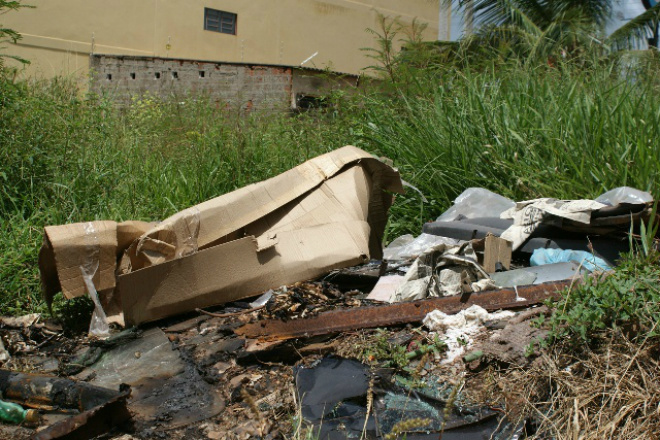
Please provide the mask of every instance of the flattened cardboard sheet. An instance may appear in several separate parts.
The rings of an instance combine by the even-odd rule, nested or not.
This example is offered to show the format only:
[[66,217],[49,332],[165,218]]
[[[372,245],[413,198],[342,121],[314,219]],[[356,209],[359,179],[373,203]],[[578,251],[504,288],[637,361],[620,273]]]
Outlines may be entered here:
[[271,288],[313,278],[338,267],[345,267],[363,263],[368,260],[368,247],[360,247],[358,243],[367,243],[370,226],[365,222],[356,222],[333,223],[297,230],[278,233],[276,246],[258,252],[255,237],[247,237],[206,249],[189,256],[173,260],[119,277],[119,290],[124,308],[124,319],[129,326],[162,318],[183,312],[253,296]]

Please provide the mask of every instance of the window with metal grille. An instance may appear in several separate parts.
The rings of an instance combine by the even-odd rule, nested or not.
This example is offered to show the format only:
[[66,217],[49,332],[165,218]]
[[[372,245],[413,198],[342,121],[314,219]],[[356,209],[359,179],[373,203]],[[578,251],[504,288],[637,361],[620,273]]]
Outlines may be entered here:
[[208,8],[205,8],[204,21],[204,29],[206,30],[229,34],[236,35],[237,14]]

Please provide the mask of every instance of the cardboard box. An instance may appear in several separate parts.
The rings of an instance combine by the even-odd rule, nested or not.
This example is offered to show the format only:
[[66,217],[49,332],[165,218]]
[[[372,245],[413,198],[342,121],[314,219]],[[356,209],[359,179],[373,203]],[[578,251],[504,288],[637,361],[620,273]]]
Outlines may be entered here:
[[[115,252],[124,253],[118,271],[117,285],[125,321],[132,325],[155,320],[188,311],[252,296],[270,288],[318,277],[331,270],[354,265],[382,255],[381,243],[393,192],[403,192],[400,176],[397,171],[356,147],[347,146],[313,159],[278,176],[213,199],[176,214],[147,231],[124,248],[117,243]],[[89,254],[89,237],[79,233],[50,244],[56,256],[60,248]],[[69,270],[69,281],[79,289],[83,284],[75,268],[84,258],[74,258],[73,270]],[[100,260],[100,275],[118,267],[106,259]],[[56,264],[58,274],[70,265]],[[54,232],[47,229],[47,237]]]

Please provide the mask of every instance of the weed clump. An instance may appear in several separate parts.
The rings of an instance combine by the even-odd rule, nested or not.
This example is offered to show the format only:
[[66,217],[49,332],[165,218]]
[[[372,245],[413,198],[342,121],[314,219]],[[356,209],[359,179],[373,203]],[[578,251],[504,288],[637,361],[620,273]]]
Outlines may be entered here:
[[594,333],[612,328],[619,328],[633,339],[659,336],[660,330],[657,326],[660,315],[660,267],[644,259],[628,258],[611,274],[597,278],[587,277],[584,282],[565,291],[561,300],[554,304],[555,310],[548,321],[551,327],[551,338],[555,341],[566,338],[577,337],[576,343],[588,342]]

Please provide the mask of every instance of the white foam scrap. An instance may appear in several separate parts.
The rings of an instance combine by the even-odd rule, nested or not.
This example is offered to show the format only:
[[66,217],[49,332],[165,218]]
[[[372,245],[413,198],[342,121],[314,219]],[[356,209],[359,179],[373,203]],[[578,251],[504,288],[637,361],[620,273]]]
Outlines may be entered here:
[[484,329],[483,323],[488,321],[505,319],[516,315],[510,311],[501,311],[490,313],[478,305],[474,305],[456,314],[450,315],[438,310],[435,310],[427,314],[423,321],[424,326],[433,332],[443,333],[439,337],[447,344],[447,359],[442,363],[451,363],[473,345],[473,337],[480,333]]

